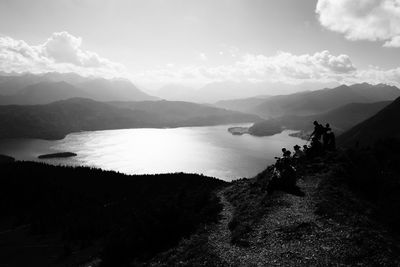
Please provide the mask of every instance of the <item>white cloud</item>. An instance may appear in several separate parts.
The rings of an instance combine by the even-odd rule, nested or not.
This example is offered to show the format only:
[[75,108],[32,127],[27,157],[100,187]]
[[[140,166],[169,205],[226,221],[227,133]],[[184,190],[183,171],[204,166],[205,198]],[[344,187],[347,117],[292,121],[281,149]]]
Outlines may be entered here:
[[394,37],[390,40],[385,42],[383,46],[386,47],[400,47],[400,36],[396,36]]
[[356,70],[348,55],[333,55],[328,51],[324,51],[313,54],[295,55],[287,52],[279,52],[275,55],[269,57],[262,55],[244,54],[234,64],[209,67],[210,66],[177,66],[148,71],[135,76],[135,80],[140,80],[141,82],[152,81],[159,81],[162,83],[183,83],[190,82],[205,83],[219,81],[277,81],[289,83],[297,83],[305,81],[333,81],[342,80],[347,76],[352,75]]
[[[288,52],[279,52],[271,56],[248,54],[242,54],[239,49],[233,48],[223,54],[230,55],[235,53],[235,63],[222,65],[210,66],[211,58],[207,59],[208,66],[202,65],[183,66],[171,63],[159,68],[131,75],[128,74],[124,66],[106,59],[91,51],[82,50],[82,38],[74,36],[66,32],[53,33],[43,44],[32,45],[20,40],[16,40],[10,37],[0,35],[0,71],[9,72],[25,72],[40,73],[52,71],[63,72],[74,72],[86,76],[91,75],[107,77],[130,77],[136,82],[144,84],[149,83],[157,84],[178,83],[196,85],[221,81],[256,81],[279,82],[295,84],[305,82],[339,82],[346,83],[355,82],[390,83],[400,86],[400,67],[388,70],[372,67],[362,70],[357,69],[353,64],[350,57],[344,54],[334,55],[327,51],[323,51],[312,54],[295,55]],[[387,46],[397,46],[400,42],[400,37],[395,37],[388,41]]]
[[325,27],[333,31],[345,34],[346,38],[350,40],[358,40],[385,41],[384,46],[389,47],[400,47],[400,0],[318,0],[316,8],[316,12],[319,16],[320,23]]
[[28,72],[39,73],[52,71],[65,72],[75,72],[85,76],[90,75],[110,77],[121,76],[126,76],[126,69],[120,64],[111,61],[98,55],[94,52],[81,49],[82,38],[73,36],[67,32],[58,32],[51,35],[43,44],[37,45],[31,45],[21,40],[16,40],[10,37],[4,36],[0,36],[0,71],[11,72]]
[[360,70],[352,77],[348,77],[348,82],[353,82],[351,83],[358,82],[366,82],[374,84],[381,83],[391,84],[393,85],[400,86],[400,67],[386,70],[382,69],[378,67],[371,67],[371,68],[364,70]]
[[335,82],[348,84],[354,83],[368,82],[374,84],[381,83],[392,84],[400,87],[400,67],[391,69],[383,69],[374,66],[370,66],[365,69],[358,69],[353,64],[349,55],[334,55],[327,51],[322,51],[312,54],[295,55],[287,52],[279,52],[275,55],[271,56],[247,54],[241,56],[239,60],[232,64],[228,65],[221,65],[212,67],[206,66],[180,66],[176,65],[145,72],[135,76],[134,80],[144,84],[151,83],[155,85],[168,84],[166,83],[193,85],[200,85],[212,82],[227,81],[232,81],[241,82],[245,81],[258,82],[280,82],[288,84],[299,84],[304,82],[321,83],[326,83]]

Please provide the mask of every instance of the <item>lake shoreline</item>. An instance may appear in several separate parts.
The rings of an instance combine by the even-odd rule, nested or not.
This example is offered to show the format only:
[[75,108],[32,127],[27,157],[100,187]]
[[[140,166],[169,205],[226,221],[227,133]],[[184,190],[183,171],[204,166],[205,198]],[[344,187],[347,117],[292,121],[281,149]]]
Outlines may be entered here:
[[13,139],[36,139],[48,141],[55,141],[64,140],[67,136],[71,134],[91,132],[108,131],[122,130],[145,129],[170,129],[187,128],[210,127],[219,126],[236,125],[251,124],[255,123],[250,121],[248,122],[241,122],[227,123],[219,124],[221,123],[211,124],[207,124],[195,123],[191,125],[190,124],[186,125],[166,126],[157,126],[135,127],[109,128],[105,129],[81,130],[73,130],[58,134],[54,133],[50,135],[36,136],[18,136],[14,137],[10,136],[0,136],[0,141],[4,140]]
[[[155,128],[114,130],[75,133],[62,140],[52,141],[37,139],[16,139],[0,140],[0,154],[10,155],[17,160],[28,161],[45,162],[53,165],[86,166],[116,171],[127,174],[154,174],[183,172],[201,174],[214,177],[228,181],[244,178],[251,178],[268,165],[274,162],[274,157],[281,155],[281,147],[292,147],[296,144],[300,145],[305,141],[288,135],[293,131],[287,131],[267,137],[257,137],[250,135],[234,136],[227,131],[227,127],[246,127],[250,124],[230,124],[229,126],[224,125],[201,127],[182,127],[170,129],[153,129]],[[60,151],[69,151],[77,154],[77,157],[38,159],[38,155],[60,153]]]

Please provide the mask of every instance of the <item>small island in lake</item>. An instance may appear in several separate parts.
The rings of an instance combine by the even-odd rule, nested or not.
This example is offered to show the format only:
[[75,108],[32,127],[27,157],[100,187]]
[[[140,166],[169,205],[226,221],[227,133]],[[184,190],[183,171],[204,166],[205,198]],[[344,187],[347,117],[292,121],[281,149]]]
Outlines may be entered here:
[[249,127],[232,127],[228,128],[228,131],[233,135],[239,135],[248,134],[249,132]]
[[40,155],[37,157],[40,159],[59,158],[64,158],[77,156],[77,154],[70,152],[58,152],[60,153],[56,153]]
[[236,135],[250,134],[250,135],[262,137],[263,136],[271,136],[278,133],[282,132],[283,128],[277,121],[273,120],[264,120],[266,121],[261,121],[254,123],[252,126],[248,127],[234,127],[228,128],[228,130],[231,134]]

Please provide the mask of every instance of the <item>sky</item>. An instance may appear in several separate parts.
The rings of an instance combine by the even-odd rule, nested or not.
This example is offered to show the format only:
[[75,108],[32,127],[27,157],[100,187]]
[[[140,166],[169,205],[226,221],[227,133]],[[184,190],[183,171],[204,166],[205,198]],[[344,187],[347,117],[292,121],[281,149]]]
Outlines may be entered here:
[[177,84],[197,86],[213,82],[229,81],[301,83],[306,82],[333,82],[347,83],[362,82],[400,84],[400,0],[174,0],[0,0],[0,72],[29,72],[38,73],[51,71],[68,72],[107,77],[124,77],[148,88],[157,88],[166,84]]

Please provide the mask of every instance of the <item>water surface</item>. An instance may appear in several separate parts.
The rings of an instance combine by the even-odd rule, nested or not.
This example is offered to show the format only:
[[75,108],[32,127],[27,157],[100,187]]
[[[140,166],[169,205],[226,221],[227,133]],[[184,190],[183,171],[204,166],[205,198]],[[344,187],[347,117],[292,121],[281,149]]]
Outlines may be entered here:
[[[186,127],[170,129],[132,129],[82,132],[70,134],[63,140],[49,141],[34,139],[9,139],[0,141],[0,154],[10,155],[20,160],[28,160],[43,161],[54,164],[79,165],[90,166],[117,171],[129,174],[147,174],[177,172],[197,173],[220,178],[226,180],[231,180],[244,177],[252,177],[274,162],[274,156],[281,156],[281,147],[292,148],[296,144],[302,145],[305,141],[288,135],[291,131],[286,131],[270,137],[256,137],[248,135],[236,136],[230,134],[226,128],[239,125],[225,125],[221,126],[199,127]],[[76,153],[77,157],[69,158],[40,160],[36,157],[41,154],[60,152],[64,151]]]

